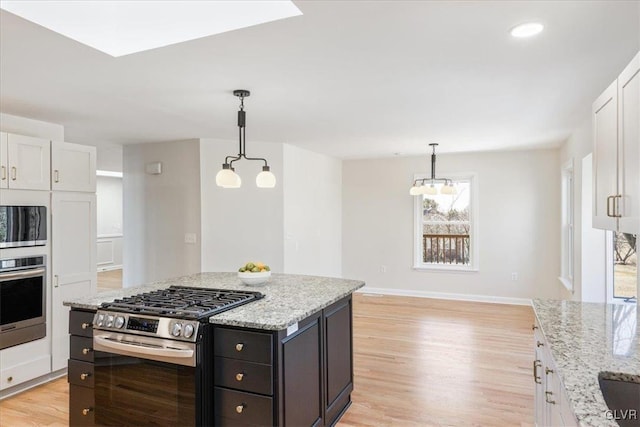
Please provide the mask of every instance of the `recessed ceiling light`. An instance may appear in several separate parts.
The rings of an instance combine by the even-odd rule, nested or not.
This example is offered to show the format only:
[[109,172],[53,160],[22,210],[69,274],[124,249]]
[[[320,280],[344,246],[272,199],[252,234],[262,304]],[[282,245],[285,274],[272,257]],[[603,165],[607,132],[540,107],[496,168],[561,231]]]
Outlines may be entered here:
[[519,38],[524,38],[531,37],[540,33],[544,29],[544,25],[540,23],[536,22],[531,22],[527,23],[524,23],[516,26],[510,30],[510,34],[514,37]]
[[228,1],[218,0],[196,1],[191,0],[179,1],[115,1],[107,0],[65,1],[1,0],[0,7],[5,10],[70,38],[116,57],[208,36],[303,14],[291,1]]

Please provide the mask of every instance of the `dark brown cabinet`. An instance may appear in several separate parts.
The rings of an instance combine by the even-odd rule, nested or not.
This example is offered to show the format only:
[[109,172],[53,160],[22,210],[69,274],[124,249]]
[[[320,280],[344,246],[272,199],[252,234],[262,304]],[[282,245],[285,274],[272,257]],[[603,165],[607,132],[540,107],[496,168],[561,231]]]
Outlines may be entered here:
[[93,330],[92,326],[94,311],[70,310],[69,315],[70,351],[70,358],[68,362],[69,404],[69,426],[89,426],[94,425],[94,388],[93,339]]

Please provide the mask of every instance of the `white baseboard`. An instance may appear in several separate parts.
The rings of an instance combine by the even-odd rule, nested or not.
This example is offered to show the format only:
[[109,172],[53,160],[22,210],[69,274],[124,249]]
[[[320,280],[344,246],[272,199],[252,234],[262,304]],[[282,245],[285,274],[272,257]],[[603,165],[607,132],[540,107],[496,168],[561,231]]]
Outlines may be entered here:
[[97,271],[100,272],[114,270],[122,269],[124,267],[121,265],[110,265],[108,266],[99,266],[97,267]]
[[452,300],[467,301],[491,303],[519,305],[526,305],[530,306],[532,304],[531,299],[480,295],[461,294],[426,291],[408,290],[388,288],[374,288],[366,286],[356,291],[357,293],[403,296],[439,299]]

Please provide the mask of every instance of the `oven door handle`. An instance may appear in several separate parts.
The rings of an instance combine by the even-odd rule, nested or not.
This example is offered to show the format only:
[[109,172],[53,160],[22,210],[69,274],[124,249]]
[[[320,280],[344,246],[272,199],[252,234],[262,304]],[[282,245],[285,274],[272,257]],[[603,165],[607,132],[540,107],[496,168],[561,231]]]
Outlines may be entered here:
[[45,274],[45,268],[38,268],[36,269],[30,269],[26,271],[0,273],[0,281],[4,281],[23,278],[34,277],[40,276]]
[[128,343],[112,339],[102,336],[94,336],[94,341],[100,346],[115,350],[123,350],[132,353],[145,354],[143,355],[177,358],[192,358],[194,353],[193,349],[178,349],[162,347],[152,347],[137,345],[134,343]]

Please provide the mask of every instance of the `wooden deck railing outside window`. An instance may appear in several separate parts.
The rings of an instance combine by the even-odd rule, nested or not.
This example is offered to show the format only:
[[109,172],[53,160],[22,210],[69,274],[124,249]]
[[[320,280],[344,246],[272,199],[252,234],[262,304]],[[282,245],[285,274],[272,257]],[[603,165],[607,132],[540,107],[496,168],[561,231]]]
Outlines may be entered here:
[[460,234],[423,234],[423,262],[427,263],[444,264],[463,264],[468,265],[470,260],[469,255],[470,242],[468,234],[464,235]]

